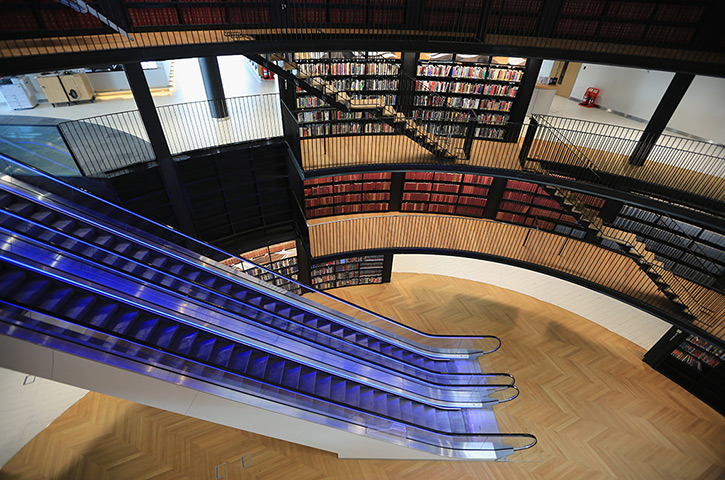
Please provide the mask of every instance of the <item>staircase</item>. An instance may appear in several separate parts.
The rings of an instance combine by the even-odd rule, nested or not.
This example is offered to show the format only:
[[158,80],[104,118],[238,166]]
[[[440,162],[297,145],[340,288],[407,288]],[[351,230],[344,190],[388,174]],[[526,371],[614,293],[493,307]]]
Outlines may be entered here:
[[[283,54],[271,54],[268,59],[259,55],[247,54],[247,58],[291,81],[296,85],[342,111],[363,110],[371,111],[375,117],[381,120],[414,141],[423,148],[437,157],[440,161],[455,162],[460,157],[449,140],[430,133],[416,122],[397,110],[392,106],[386,105],[382,99],[359,99],[351,98],[347,92],[340,91],[320,78],[306,72],[302,65],[290,60]],[[273,62],[282,62],[282,67]],[[294,71],[299,72],[295,76]]]
[[[405,448],[453,457],[500,458],[533,444],[532,437],[515,434],[516,446],[498,431],[491,406],[514,399],[519,394],[509,374],[481,374],[478,349],[438,349],[388,333],[218,263],[128,224],[128,212],[99,213],[84,206],[84,193],[76,191],[72,202],[19,181],[0,180],[0,331],[8,336],[24,339],[41,335],[40,345],[61,345],[61,349],[116,367],[135,365],[135,371],[163,380],[173,374],[183,386],[194,380],[197,390],[232,399],[241,394],[267,402],[267,411],[286,411],[297,418],[312,417],[343,430],[380,436],[380,428],[403,432]],[[381,435],[399,446],[401,437]]]
[[[633,258],[639,267],[653,282],[657,287],[670,301],[679,313],[691,320],[695,319],[698,308],[698,302],[683,283],[672,273],[664,268],[663,263],[656,259],[654,253],[648,250],[646,245],[638,240],[635,234],[621,230],[605,225],[596,212],[590,209],[571,191],[554,186],[546,185],[545,190],[562,205],[565,210],[577,219],[589,231],[596,235],[598,244],[623,252]],[[569,142],[563,135],[559,135],[559,141],[585,164],[595,175],[599,173],[593,163],[582,152]],[[524,163],[524,168],[529,171],[548,176],[552,175],[542,166],[541,162],[530,160]],[[551,130],[556,131],[555,127],[550,127]]]

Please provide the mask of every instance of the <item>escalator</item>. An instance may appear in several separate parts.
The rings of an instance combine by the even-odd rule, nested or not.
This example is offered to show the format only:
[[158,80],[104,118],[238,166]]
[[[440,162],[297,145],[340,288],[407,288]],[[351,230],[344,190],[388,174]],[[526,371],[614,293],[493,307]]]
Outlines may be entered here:
[[[445,348],[435,348],[435,336],[412,332],[430,344],[420,343],[331,310],[230,269],[192,251],[88,209],[85,194],[75,191],[70,202],[55,194],[40,191],[14,176],[0,180],[0,300],[5,332],[32,331],[78,343],[101,340],[95,347],[183,374],[191,374],[184,365],[191,361],[197,370],[216,372],[203,378],[230,378],[232,386],[253,392],[264,386],[268,397],[301,398],[315,402],[317,415],[339,412],[337,420],[356,418],[358,422],[391,421],[416,433],[420,444],[445,448],[445,455],[471,457],[470,445],[509,452],[531,446],[536,440],[524,434],[508,440],[506,434],[494,434],[495,442],[481,440],[486,427],[497,430],[489,405],[515,398],[517,391],[510,376],[481,374],[477,356],[498,347],[497,339],[478,339],[486,348],[449,348],[449,344],[466,345],[476,343],[472,338],[439,338]],[[113,348],[123,345],[122,353]]]

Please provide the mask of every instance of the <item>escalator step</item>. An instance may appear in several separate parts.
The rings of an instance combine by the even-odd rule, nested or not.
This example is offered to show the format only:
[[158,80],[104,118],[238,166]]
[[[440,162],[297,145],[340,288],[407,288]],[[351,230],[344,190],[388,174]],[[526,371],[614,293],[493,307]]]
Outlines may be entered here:
[[333,379],[330,392],[330,398],[335,401],[340,402],[345,402],[346,392],[348,388],[348,382],[344,380],[338,379]]
[[113,331],[119,334],[124,334],[137,320],[140,315],[137,311],[127,311],[118,316],[113,319],[113,324],[111,325],[112,331]]
[[118,243],[114,246],[114,250],[120,254],[124,255],[128,254],[131,250],[132,246],[129,242],[123,241]]
[[91,308],[95,302],[95,297],[90,295],[79,298],[75,301],[73,306],[67,310],[66,315],[71,318],[76,319],[81,319]]
[[265,374],[267,366],[269,359],[269,355],[260,353],[255,353],[257,354],[253,354],[251,362],[247,372],[250,375],[259,378],[265,378]]
[[174,275],[180,275],[184,268],[184,264],[180,263],[173,263],[166,267],[167,271]]
[[288,362],[282,379],[282,384],[288,387],[293,388],[298,388],[300,380],[301,367],[296,364],[292,364]]
[[360,402],[361,391],[361,387],[358,383],[347,388],[345,395],[345,402],[349,405],[358,406]]
[[175,348],[179,352],[183,354],[188,354],[194,345],[194,343],[198,335],[198,332],[185,329],[184,333],[182,333]]
[[115,313],[119,308],[118,304],[114,303],[109,303],[94,309],[92,313],[87,320],[90,324],[95,326],[101,329]]
[[53,223],[52,226],[58,230],[63,231],[67,233],[74,231],[75,223],[72,219],[63,218]]
[[157,339],[153,342],[157,347],[164,348],[168,348],[172,343],[173,338],[179,329],[179,325],[170,325],[164,327],[161,329]]
[[153,266],[160,269],[164,267],[168,260],[167,258],[162,256],[159,256],[155,258],[149,263]]
[[49,285],[48,281],[44,279],[38,279],[25,284],[23,288],[18,292],[15,298],[17,302],[29,304],[33,305],[38,303],[35,301],[48,289]]
[[228,295],[229,293],[232,289],[232,284],[227,282],[224,283],[216,287],[216,290],[223,294]]
[[35,221],[42,224],[47,225],[51,223],[56,217],[55,213],[49,210],[39,210],[31,215],[30,218]]
[[269,364],[267,371],[266,378],[270,383],[279,384],[282,382],[283,374],[284,373],[285,361],[281,359],[277,359]]
[[246,349],[235,353],[232,360],[231,367],[237,371],[243,373],[247,371],[251,357],[252,353],[250,349]]
[[95,238],[94,243],[95,243],[105,248],[112,248],[112,246],[114,242],[114,238],[112,235],[108,234],[100,234]]
[[401,412],[400,397],[396,396],[391,396],[388,400],[387,411],[389,416],[394,417],[392,418],[400,419]]
[[145,249],[140,249],[136,251],[132,254],[132,258],[136,259],[136,260],[144,262],[150,255],[151,257],[151,253],[149,250]]
[[76,229],[74,233],[76,236],[84,239],[88,239],[90,237],[95,236],[95,229],[91,227],[83,227]]
[[463,411],[453,411],[448,414],[451,430],[449,430],[453,433],[460,433],[466,431],[466,418],[463,416],[465,415]]
[[361,387],[360,398],[358,406],[362,409],[372,411],[374,407],[374,392],[372,388],[366,387]]
[[374,396],[373,403],[373,410],[383,415],[387,415],[387,406],[388,398],[387,394],[382,392],[376,391]]
[[8,295],[12,293],[17,286],[23,283],[28,274],[22,271],[15,271],[11,272],[5,273],[0,276],[0,291],[1,291]]
[[[216,365],[220,366],[225,367],[229,364],[230,359],[234,349],[234,345],[231,343],[217,342],[217,346],[216,351],[213,355],[212,359]],[[221,347],[219,344],[221,343]]]
[[448,432],[452,432],[449,414],[452,413],[446,410],[439,409],[435,411],[437,429],[441,431]]
[[149,339],[154,330],[159,324],[159,318],[151,318],[142,321],[138,327],[138,330],[134,334],[135,338],[140,341],[145,341]]
[[404,421],[414,422],[413,406],[413,402],[407,399],[401,399],[400,404],[400,419]]
[[303,368],[301,372],[299,384],[299,389],[308,393],[316,393],[324,397],[329,396],[331,379],[329,375],[321,374],[319,379],[316,371],[308,368]]
[[216,338],[207,338],[203,340],[196,342],[198,350],[192,353],[196,357],[205,361],[209,359],[213,351],[214,346],[216,342]]

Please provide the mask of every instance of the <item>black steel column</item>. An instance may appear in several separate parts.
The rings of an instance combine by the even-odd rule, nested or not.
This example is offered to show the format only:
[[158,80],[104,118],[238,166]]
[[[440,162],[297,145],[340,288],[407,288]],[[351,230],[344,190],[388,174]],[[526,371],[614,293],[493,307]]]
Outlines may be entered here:
[[180,180],[166,140],[145,76],[140,63],[130,63],[123,66],[138,109],[157,161],[162,179],[179,227],[185,233],[191,236],[196,236],[196,229],[194,225],[191,209],[188,203],[186,193]]
[[509,123],[505,136],[505,141],[517,141],[528,107],[532,97],[540,69],[541,69],[542,59],[538,58],[529,58],[526,63],[526,68],[511,110],[509,114]]
[[632,153],[630,157],[629,164],[637,166],[642,166],[662,133],[666,127],[694,78],[694,74],[680,73],[676,73],[653,114]]
[[228,114],[220,71],[216,57],[202,57],[198,58],[200,68],[206,94],[210,107],[211,113],[213,118],[227,118]]
[[483,218],[494,219],[499,209],[500,203],[507,185],[507,179],[498,177],[494,177],[488,192],[483,214]]
[[401,79],[399,82],[399,89],[396,101],[396,109],[400,112],[407,116],[412,116],[413,107],[415,92],[415,87],[414,80],[417,74],[417,68],[419,57],[419,52],[402,52],[400,73]]
[[401,211],[402,207],[402,202],[404,190],[404,185],[406,176],[405,172],[393,172],[391,176],[390,196],[389,203],[389,211]]

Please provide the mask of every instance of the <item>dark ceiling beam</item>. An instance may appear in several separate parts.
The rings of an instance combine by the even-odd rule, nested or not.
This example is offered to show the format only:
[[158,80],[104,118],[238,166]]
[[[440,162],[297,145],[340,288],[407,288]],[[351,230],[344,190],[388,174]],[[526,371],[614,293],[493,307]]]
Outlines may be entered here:
[[333,50],[449,51],[466,54],[496,55],[540,58],[602,64],[725,77],[725,63],[716,63],[694,60],[700,52],[682,52],[679,59],[648,57],[596,51],[576,51],[547,47],[510,46],[479,43],[447,42],[443,41],[370,39],[334,39],[306,40],[299,39],[279,41],[252,41],[151,47],[18,57],[5,57],[0,60],[0,75],[4,76],[53,70],[145,61],[220,55],[230,55],[252,53],[274,53],[288,51],[324,51]]

